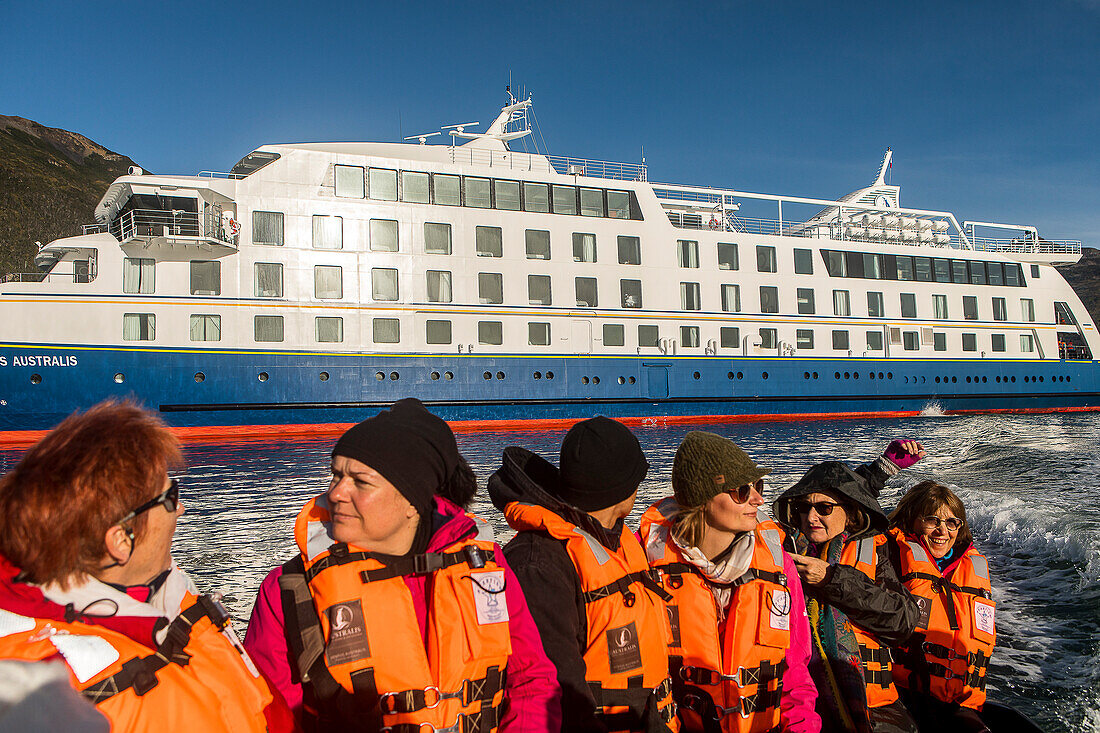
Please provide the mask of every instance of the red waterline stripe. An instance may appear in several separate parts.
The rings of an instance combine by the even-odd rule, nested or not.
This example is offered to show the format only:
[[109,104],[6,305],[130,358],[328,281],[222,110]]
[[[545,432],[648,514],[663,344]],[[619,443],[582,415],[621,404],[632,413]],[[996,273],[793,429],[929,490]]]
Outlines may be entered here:
[[[273,438],[297,440],[338,436],[351,427],[354,423],[231,426],[171,427],[171,431],[186,444],[201,444],[266,440]],[[646,427],[662,427],[699,424],[765,422],[785,422],[915,417],[922,412],[911,411],[883,411],[737,415],[710,415],[619,417],[614,418],[627,425]],[[449,425],[457,433],[498,432],[533,432],[565,430],[583,418],[451,421]],[[1044,408],[1011,408],[945,411],[944,415],[983,414],[1032,414],[1100,412],[1100,405]],[[0,447],[16,447],[33,445],[50,431],[0,431]]]

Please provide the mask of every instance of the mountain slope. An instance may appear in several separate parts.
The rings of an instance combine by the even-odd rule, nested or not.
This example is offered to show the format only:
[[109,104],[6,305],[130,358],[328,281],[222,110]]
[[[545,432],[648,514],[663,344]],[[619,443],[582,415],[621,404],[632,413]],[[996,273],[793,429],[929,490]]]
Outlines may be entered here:
[[1058,268],[1060,272],[1070,284],[1081,299],[1088,310],[1094,324],[1100,324],[1100,249],[1083,247],[1081,259],[1075,264]]
[[33,258],[37,251],[35,241],[46,243],[58,238],[81,234],[81,225],[94,223],[93,209],[109,184],[134,164],[130,158],[113,152],[81,135],[57,128],[49,128],[27,119],[0,115],[0,273],[34,271]]

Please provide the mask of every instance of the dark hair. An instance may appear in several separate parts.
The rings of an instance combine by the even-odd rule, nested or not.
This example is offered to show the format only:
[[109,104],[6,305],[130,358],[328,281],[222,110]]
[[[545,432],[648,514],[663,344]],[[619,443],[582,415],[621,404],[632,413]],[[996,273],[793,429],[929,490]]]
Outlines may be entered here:
[[[167,470],[183,464],[179,442],[156,415],[130,402],[107,401],[68,417],[29,450],[10,473],[0,479],[0,553],[21,569],[27,580],[41,584],[56,582],[64,586],[97,572],[106,554],[105,533],[131,510],[160,493]],[[138,538],[142,536],[147,515],[142,513],[128,524]]]
[[450,477],[444,481],[437,491],[439,495],[451,501],[464,509],[468,508],[477,490],[478,485],[476,475],[464,457],[460,455],[458,463]]
[[935,515],[941,507],[946,506],[963,524],[959,529],[953,549],[964,549],[970,546],[973,540],[966,517],[965,507],[957,495],[948,487],[935,481],[929,480],[918,483],[908,490],[889,517],[892,526],[912,535],[915,524],[926,516]]

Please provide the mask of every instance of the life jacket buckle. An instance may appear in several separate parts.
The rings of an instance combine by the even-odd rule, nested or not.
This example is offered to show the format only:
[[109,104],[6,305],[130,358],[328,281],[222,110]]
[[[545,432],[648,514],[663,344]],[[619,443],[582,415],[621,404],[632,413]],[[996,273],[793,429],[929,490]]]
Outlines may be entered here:
[[466,556],[468,565],[473,569],[479,569],[485,567],[486,563],[484,555],[480,548],[475,545],[467,545],[463,551]]
[[636,594],[631,591],[625,591],[623,595],[625,607],[629,608],[634,606],[636,602]]
[[668,580],[669,587],[675,590],[681,588],[683,585],[683,579],[682,575],[677,574],[675,575],[669,575]]

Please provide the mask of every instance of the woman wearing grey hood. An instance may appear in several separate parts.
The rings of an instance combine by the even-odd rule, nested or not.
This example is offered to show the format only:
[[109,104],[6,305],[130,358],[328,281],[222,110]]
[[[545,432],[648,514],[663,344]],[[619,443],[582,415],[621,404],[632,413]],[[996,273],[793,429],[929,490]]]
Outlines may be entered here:
[[841,462],[829,461],[814,466],[773,504],[774,516],[787,532],[786,549],[791,552],[804,586],[812,639],[810,673],[818,688],[817,710],[823,721],[822,731],[913,733],[917,728],[900,702],[892,680],[889,647],[902,643],[911,635],[919,619],[920,608],[897,577],[884,533],[889,523],[876,498],[887,479],[925,455],[917,441],[901,440],[892,442],[882,457],[853,471]]

